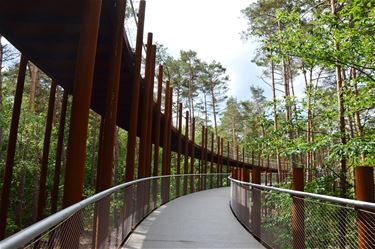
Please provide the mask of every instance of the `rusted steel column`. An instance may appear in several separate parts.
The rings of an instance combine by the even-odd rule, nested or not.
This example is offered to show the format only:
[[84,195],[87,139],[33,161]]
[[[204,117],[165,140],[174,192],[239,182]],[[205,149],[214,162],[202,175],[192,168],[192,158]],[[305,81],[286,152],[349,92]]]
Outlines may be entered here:
[[57,206],[58,200],[59,188],[61,169],[62,156],[64,143],[64,134],[65,128],[66,114],[68,99],[68,91],[64,90],[61,108],[59,123],[58,137],[56,153],[56,158],[54,176],[53,186],[51,198],[51,212],[52,214],[56,212],[57,212]]
[[[301,197],[297,197],[293,196],[292,219],[292,226],[293,248],[296,249],[300,249],[305,247],[305,242],[304,219],[304,201]],[[292,172],[292,189],[298,191],[304,191],[304,168],[299,168],[293,167]]]
[[[162,163],[162,175],[167,175],[168,173],[168,164],[169,159],[168,156],[169,156],[168,149],[168,145],[169,131],[168,133],[169,126],[168,121],[169,123],[169,112],[170,108],[169,107],[171,94],[170,83],[168,80],[167,83],[165,91],[164,119],[163,136],[163,142]],[[161,195],[162,203],[164,203],[168,202],[169,190],[169,186],[166,178],[163,178],[161,182],[161,186],[162,190]]]
[[82,198],[85,160],[86,156],[86,145],[88,126],[89,110],[91,102],[91,95],[94,73],[95,60],[101,8],[101,0],[90,1],[86,0],[83,8],[82,25],[77,57],[75,72],[73,94],[68,143],[66,168],[65,173],[64,188],[63,207],[67,207],[81,200]]
[[[207,171],[208,157],[208,129],[209,128],[205,127],[205,142],[204,159],[205,157],[204,162],[204,174],[207,174],[208,170]],[[207,177],[205,176],[203,176],[203,189],[206,189],[207,185]]]
[[168,115],[168,119],[167,142],[167,174],[170,175],[171,173],[171,143],[172,125],[172,114],[173,96],[173,88],[170,88],[169,92],[170,96],[169,94]]
[[121,71],[121,67],[123,43],[123,28],[125,16],[126,0],[117,0],[117,11],[111,50],[110,64],[109,68],[105,107],[105,111],[102,123],[102,135],[99,144],[100,149],[99,150],[101,155],[98,156],[98,167],[100,174],[97,178],[97,187],[96,192],[100,192],[112,186],[112,172],[114,157],[114,148],[116,127],[119,90]]
[[52,80],[49,98],[47,115],[46,119],[45,132],[43,146],[43,150],[41,166],[40,177],[40,181],[38,197],[37,216],[37,222],[43,218],[43,213],[45,205],[46,197],[46,184],[48,165],[49,153],[51,136],[52,126],[53,113],[55,104],[56,94],[56,83]]
[[24,87],[25,76],[27,63],[27,59],[21,54],[16,89],[13,106],[12,117],[10,129],[7,150],[7,154],[3,182],[1,195],[0,218],[0,240],[4,239],[5,235],[9,202],[9,196],[11,191],[11,186],[14,164],[14,160],[17,142],[17,136],[22,102],[22,98]]
[[141,0],[139,5],[138,22],[136,44],[135,61],[134,74],[134,78],[132,86],[131,102],[130,107],[132,112],[130,114],[130,121],[128,133],[127,149],[126,162],[126,166],[125,181],[128,182],[134,180],[134,169],[135,159],[136,141],[137,133],[139,101],[141,78],[141,74],[140,74],[142,59],[143,34],[144,28],[145,10],[146,2],[143,0]]
[[214,178],[212,174],[214,173],[214,165],[212,164],[214,164],[213,160],[214,162],[214,134],[212,131],[211,136],[211,141],[210,158],[210,175],[211,173],[210,178],[210,188],[213,188],[213,182]]
[[[224,151],[223,150],[224,140],[225,139],[221,138],[221,144],[220,149],[221,147],[220,154],[220,173],[223,173],[223,155]],[[221,175],[220,186],[223,186],[223,179]]]
[[139,124],[141,128],[140,134],[139,145],[139,154],[138,159],[139,157],[138,168],[138,179],[145,177],[146,173],[147,147],[147,139],[149,116],[149,112],[150,112],[149,108],[151,99],[150,98],[151,93],[150,91],[151,77],[150,79],[151,70],[152,64],[151,66],[152,58],[152,43],[153,37],[152,33],[148,33],[147,43],[146,62],[145,71],[144,88],[144,92],[142,108],[141,115],[141,124]]
[[168,132],[169,124],[168,126],[169,116],[169,105],[171,93],[170,90],[170,83],[171,82],[167,81],[165,92],[165,98],[164,118],[163,137],[163,146],[162,165],[162,175],[167,175],[168,159]]
[[[217,157],[217,164],[216,162],[217,168],[217,173],[222,173],[222,170],[220,162],[220,157],[221,159],[220,154],[221,151],[220,144],[221,139],[218,135],[217,140],[217,149],[216,153]],[[220,187],[221,187],[222,183],[222,176],[220,175],[218,176],[217,177],[217,186]]]
[[160,121],[161,105],[162,90],[163,76],[163,66],[159,64],[158,83],[158,89],[156,106],[155,117],[155,127],[154,131],[155,133],[154,140],[155,138],[154,151],[154,161],[153,176],[157,176],[158,175],[159,167],[159,155],[160,135],[160,126],[161,119]]
[[[179,103],[178,108],[178,140],[177,159],[177,174],[181,174],[181,156],[182,138],[182,103]],[[179,196],[180,196],[180,177],[177,178],[176,191],[176,195]]]
[[[194,174],[195,168],[195,164],[194,166],[195,160],[195,117],[193,117],[192,122],[192,131],[191,138],[192,136],[191,143],[191,153],[190,170],[190,174]],[[194,176],[191,176],[190,179],[190,193],[193,193],[194,191]]]
[[[187,174],[188,172],[188,160],[189,140],[189,113],[190,112],[186,111],[186,115],[185,120],[186,121],[185,126],[185,146],[184,163],[184,174]],[[187,193],[187,181],[188,181],[187,177],[184,177],[183,192],[185,196]]]
[[[126,4],[126,0],[117,0],[116,19],[112,40],[109,64],[104,115],[103,114],[101,125],[101,135],[99,143],[99,151],[100,155],[98,155],[96,191],[97,193],[109,188],[112,186],[112,177],[114,158],[114,151],[116,127],[119,90],[121,74],[123,42],[123,36]],[[96,221],[96,245],[98,249],[103,247],[108,236],[110,205],[109,199],[102,201],[101,206],[97,212]]]
[[[252,201],[251,214],[250,212],[251,218],[252,230],[255,236],[259,238],[261,237],[261,190],[256,188],[252,188]],[[257,184],[261,184],[261,174],[260,167],[255,167],[253,164],[252,173],[252,183]]]
[[[356,182],[355,186],[356,190],[356,196],[357,200],[369,202],[374,202],[374,167],[355,167],[355,178]],[[373,228],[369,221],[373,219],[373,214],[364,210],[360,210],[359,208],[357,217],[358,235],[358,248],[362,249],[369,248],[373,248],[375,245],[375,239],[373,235]]]
[[147,139],[147,143],[146,164],[146,177],[150,177],[151,176],[151,172],[152,150],[152,133],[153,115],[154,85],[155,72],[156,54],[156,49],[157,51],[156,45],[152,45],[152,49],[151,66],[149,90],[149,104],[148,102],[149,107],[148,118]]

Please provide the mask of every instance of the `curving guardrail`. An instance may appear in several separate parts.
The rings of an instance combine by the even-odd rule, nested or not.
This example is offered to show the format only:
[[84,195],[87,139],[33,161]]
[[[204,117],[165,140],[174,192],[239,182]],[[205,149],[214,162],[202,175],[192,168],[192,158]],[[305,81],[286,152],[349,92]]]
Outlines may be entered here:
[[371,248],[375,248],[375,204],[367,202],[309,193],[243,182],[234,179],[229,177],[231,184],[231,199],[230,204],[233,212],[239,221],[256,237],[270,248]]
[[119,248],[137,225],[149,214],[155,209],[167,202],[180,196],[211,188],[221,187],[227,184],[227,178],[228,174],[185,174],[183,175],[175,175],[151,177],[136,180],[116,186],[101,192],[82,201],[60,211],[44,219],[0,242],[0,248],[70,248]]

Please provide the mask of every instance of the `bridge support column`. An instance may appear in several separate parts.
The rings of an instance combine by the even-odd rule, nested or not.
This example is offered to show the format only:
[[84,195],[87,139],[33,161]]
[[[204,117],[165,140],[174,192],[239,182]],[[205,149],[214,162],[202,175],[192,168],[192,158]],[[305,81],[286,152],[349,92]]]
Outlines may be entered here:
[[[190,164],[191,162],[190,169],[190,174],[194,174],[195,172],[195,136],[195,117],[193,117],[192,122],[192,131],[191,138],[192,136],[191,145],[191,159]],[[196,177],[192,176],[190,178],[190,193],[194,193],[195,178]]]
[[[259,238],[261,238],[261,190],[253,187],[252,190],[252,204],[250,216],[251,220],[251,226],[253,234]],[[261,175],[260,168],[259,166],[255,167],[253,163],[252,176],[252,183],[257,184],[261,184]]]
[[[293,196],[292,219],[292,226],[293,248],[296,249],[300,249],[305,248],[305,242],[304,219],[304,202],[303,198]],[[295,166],[292,170],[292,189],[298,191],[304,191],[304,168],[295,168]]]
[[[177,158],[177,173],[178,175],[181,174],[181,156],[182,138],[182,103],[179,103],[178,106],[178,139]],[[176,196],[179,197],[180,195],[180,190],[181,178],[179,177],[177,177],[176,186]]]
[[52,214],[56,212],[57,210],[58,196],[59,192],[59,188],[61,169],[62,156],[64,143],[64,135],[66,118],[66,114],[68,99],[68,91],[64,90],[61,108],[59,123],[58,137],[56,153],[55,169],[54,174],[53,188],[51,198],[51,212]]
[[[211,136],[211,143],[210,160],[210,174],[212,174],[214,173],[214,153],[213,155],[214,151],[214,134],[212,131]],[[213,186],[213,182],[214,178],[213,175],[211,175],[210,178],[210,188],[212,189],[214,185]]]
[[27,60],[22,54],[21,56],[18,74],[15,96],[14,100],[12,116],[10,129],[8,142],[6,162],[5,166],[3,182],[1,195],[0,218],[0,240],[4,239],[5,235],[9,202],[9,198],[11,186],[14,164],[14,160],[17,142],[17,138],[19,122],[20,115],[21,111],[22,99],[27,64]]
[[[205,133],[205,128],[202,124],[201,139],[202,139],[201,142],[200,160],[199,163],[199,173],[202,174],[203,174],[204,162],[204,155]],[[201,177],[199,177],[199,187],[201,191],[203,188],[203,178]]]
[[[186,111],[186,117],[185,130],[185,145],[184,162],[184,174],[187,174],[188,172],[188,153],[189,147],[188,149],[189,133],[189,113],[190,112]],[[187,193],[187,179],[185,175],[184,179],[183,188],[183,192],[185,196]]]
[[93,81],[97,42],[102,1],[98,0],[90,1],[86,0],[84,6],[84,11],[82,19],[82,29],[79,43],[78,50],[74,81],[73,97],[69,133],[67,159],[65,174],[63,207],[67,207],[81,200],[82,199],[84,172],[86,149],[86,143],[88,127],[89,110],[91,102],[91,93]]
[[[357,200],[369,202],[374,202],[374,167],[355,167],[356,192],[356,196]],[[369,224],[369,220],[371,220],[373,215],[369,213],[365,210],[357,210],[358,214],[357,216],[358,236],[358,248],[363,249],[373,247],[375,244],[375,239],[373,235],[373,229]]]
[[[167,84],[165,92],[165,100],[164,117],[163,138],[163,146],[162,167],[162,175],[168,175],[169,169],[168,171],[168,167],[170,167],[170,154],[168,149],[169,143],[169,128],[170,128],[169,124],[170,118],[169,119],[170,114],[170,110],[171,96],[172,95],[169,81],[167,81]],[[162,178],[162,203],[164,203],[168,202],[169,198],[169,186],[168,182],[166,178]]]
[[39,222],[43,217],[43,212],[45,207],[46,189],[46,184],[48,165],[49,153],[51,136],[52,126],[53,113],[55,104],[56,94],[56,83],[52,80],[49,98],[47,115],[46,120],[44,139],[43,146],[43,151],[41,167],[39,191],[38,196],[37,219]]
[[143,38],[144,24],[145,16],[145,12],[146,2],[143,0],[141,0],[139,5],[138,22],[137,30],[136,47],[135,57],[134,78],[132,86],[132,91],[130,108],[131,108],[129,129],[128,132],[127,150],[126,159],[126,166],[125,181],[128,182],[134,180],[134,173],[135,155],[137,131],[138,119],[139,101],[141,78],[141,66],[142,60]]
[[[114,155],[115,134],[116,130],[117,114],[118,101],[120,80],[123,42],[123,28],[125,16],[126,0],[117,0],[118,7],[117,5],[116,21],[113,32],[113,41],[111,45],[111,53],[107,84],[106,100],[105,105],[105,112],[102,118],[101,127],[101,133],[99,145],[99,150],[97,170],[96,193],[100,192],[111,187],[112,185],[112,178]],[[96,220],[96,233],[95,242],[96,248],[103,248],[108,235],[110,200],[105,198],[95,209]]]

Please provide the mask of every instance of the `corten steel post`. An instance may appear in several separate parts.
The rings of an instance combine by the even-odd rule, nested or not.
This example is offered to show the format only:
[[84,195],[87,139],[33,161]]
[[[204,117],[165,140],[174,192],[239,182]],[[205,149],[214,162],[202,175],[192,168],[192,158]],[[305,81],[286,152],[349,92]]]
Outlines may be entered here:
[[212,189],[214,185],[213,184],[214,178],[212,174],[213,172],[214,174],[214,134],[212,131],[211,136],[211,143],[210,160],[210,175],[211,173],[210,180],[210,188]]
[[[374,202],[374,167],[355,167],[355,174],[356,186],[355,184],[356,192],[356,199],[362,201],[370,202]],[[365,210],[360,210],[359,208],[357,216],[358,236],[358,248],[362,249],[369,248],[373,248],[375,245],[375,240],[372,223],[371,225],[369,221],[371,221],[373,216],[372,213],[369,213]]]
[[[190,170],[190,174],[194,174],[195,168],[195,164],[194,166],[195,160],[195,117],[193,117],[192,122],[192,131],[191,138],[192,136],[191,143],[191,159],[190,164],[191,162]],[[194,176],[191,176],[190,179],[190,193],[193,193],[194,191]]]
[[[217,151],[216,149],[217,161],[216,165],[217,167],[217,173],[222,173],[220,162],[220,142],[221,140],[219,136],[217,138]],[[220,187],[221,187],[222,177],[223,176],[219,175],[216,180],[217,180],[217,186]]]
[[[293,248],[296,249],[300,249],[305,247],[305,242],[304,219],[304,201],[302,197],[293,197],[292,218],[292,226]],[[304,169],[300,168],[292,167],[292,189],[298,191],[304,191]]]
[[[209,128],[205,127],[205,146],[204,155],[205,159],[204,164],[204,173],[205,175],[208,171],[207,169],[208,159],[208,129]],[[207,187],[207,177],[205,176],[203,176],[203,189],[206,189]]]
[[[168,139],[169,135],[168,131],[169,127],[168,121],[169,123],[169,112],[170,108],[169,107],[171,95],[170,83],[171,82],[167,81],[167,85],[165,91],[165,102],[164,117],[163,138],[163,144],[162,165],[162,175],[167,175],[168,173],[168,162],[169,160],[168,155],[169,157],[168,148]],[[168,200],[168,194],[166,193],[169,188],[169,187],[165,178],[164,179],[163,177],[161,186],[162,190],[162,203],[166,203]]]
[[62,156],[64,143],[64,134],[65,128],[66,114],[68,99],[68,91],[64,90],[61,108],[59,123],[58,137],[56,153],[55,169],[54,173],[54,177],[52,193],[51,198],[51,212],[52,214],[56,212],[57,212],[57,204],[58,200],[59,188],[61,169]]
[[147,139],[146,168],[146,177],[150,177],[151,175],[152,150],[152,133],[153,115],[154,85],[155,72],[156,54],[156,49],[157,51],[156,44],[152,46],[151,68],[150,79],[149,90],[150,94],[149,98],[150,100],[148,104],[149,104],[149,111],[148,124],[147,135]]
[[40,181],[38,197],[37,216],[37,222],[43,218],[43,213],[45,205],[46,193],[46,184],[48,165],[49,153],[51,136],[52,126],[53,113],[55,104],[56,94],[56,83],[52,80],[49,98],[47,115],[46,119],[45,132],[43,146],[43,150],[41,166],[40,175]]
[[169,124],[168,126],[169,112],[170,90],[170,83],[171,82],[167,81],[165,92],[164,118],[163,137],[163,145],[162,164],[162,175],[167,175],[167,165],[168,157],[167,159],[168,153],[168,132]]
[[134,180],[134,170],[135,158],[136,142],[138,119],[138,113],[139,101],[141,78],[141,74],[140,74],[142,59],[143,34],[144,28],[145,10],[146,2],[143,0],[141,0],[139,5],[138,22],[136,44],[135,59],[134,74],[134,78],[132,86],[131,102],[130,107],[132,111],[130,114],[130,121],[129,125],[127,146],[126,165],[125,181],[128,182]]
[[[228,173],[232,174],[231,171],[229,164],[229,152],[230,148],[229,141],[227,141],[227,173]],[[228,179],[227,184],[227,186],[230,186],[230,182]],[[233,175],[231,176],[234,177]]]
[[[182,138],[182,103],[179,103],[178,112],[178,140],[177,159],[177,174],[181,174],[181,156]],[[177,178],[176,189],[176,193],[177,197],[180,196],[180,177]]]
[[159,64],[158,83],[158,87],[157,98],[155,115],[155,119],[154,124],[155,122],[155,127],[154,131],[155,133],[154,140],[155,138],[154,149],[154,161],[153,176],[157,176],[159,171],[159,155],[160,135],[160,125],[161,119],[160,121],[161,105],[162,90],[163,76],[163,66]]
[[81,200],[82,198],[85,160],[86,156],[86,145],[88,126],[89,111],[91,100],[91,95],[94,73],[95,60],[101,8],[101,0],[86,0],[84,4],[82,20],[82,24],[80,39],[77,51],[77,56],[74,81],[73,94],[68,143],[66,168],[65,173],[64,188],[63,207],[67,207]]
[[[184,174],[187,174],[188,172],[188,159],[189,143],[189,113],[190,112],[186,111],[186,115],[185,120],[186,121],[185,126],[185,145],[184,162]],[[184,176],[183,191],[184,195],[188,194],[187,193],[187,183],[188,179],[185,177]]]
[[[100,192],[111,187],[112,185],[112,177],[114,158],[115,132],[116,132],[117,113],[119,89],[121,73],[124,23],[125,17],[126,0],[117,0],[116,19],[111,47],[107,85],[105,105],[105,110],[101,124],[101,131],[102,131],[99,143],[100,150],[99,148],[100,155],[98,155],[96,192]],[[109,220],[109,215],[110,203],[108,198],[101,203],[100,208],[96,210],[96,230],[96,240],[95,245],[99,248],[103,247],[108,236]]]
[[101,127],[102,125],[102,133],[100,138],[99,147],[100,155],[98,155],[98,163],[97,168],[100,173],[97,177],[96,191],[97,193],[109,188],[112,186],[112,170],[114,158],[114,148],[117,116],[117,112],[120,80],[123,42],[123,35],[125,14],[126,0],[117,0],[117,8],[116,19],[111,47],[110,62],[109,60],[110,65],[108,75],[105,108],[105,112],[102,118]]
[[[202,124],[201,139],[201,148],[200,152],[199,169],[199,174],[202,174],[203,172],[204,155],[204,136],[205,128]],[[199,177],[199,187],[201,191],[203,189],[202,182],[203,184],[202,178],[203,177]]]
[[1,195],[0,218],[0,240],[4,239],[5,235],[9,202],[9,197],[13,172],[14,164],[14,160],[17,142],[17,136],[22,102],[22,98],[24,87],[25,76],[27,63],[27,59],[21,54],[16,89],[13,106],[12,117],[10,129],[7,150],[7,154],[3,182]]
[[[171,86],[169,93],[170,94],[169,98],[169,102],[168,109],[169,109],[168,116],[168,128],[167,133],[168,131],[167,138],[167,174],[170,175],[171,173],[171,144],[172,126],[172,117],[173,95],[173,89]],[[169,188],[169,183],[168,186]],[[169,195],[169,192],[168,193]]]
[[[224,146],[224,140],[223,138],[219,139],[221,140],[221,144],[220,149],[221,147],[220,154],[220,173],[223,173],[223,155],[224,151],[223,148],[224,150],[223,144]],[[223,186],[223,179],[221,175],[220,180],[221,178],[220,182],[220,186]]]
[[[252,201],[251,214],[250,212],[251,218],[252,230],[255,236],[259,238],[261,237],[261,190],[256,188],[252,188]],[[261,184],[261,173],[260,168],[259,166],[255,167],[253,164],[252,173],[252,183],[257,184]]]
[[147,43],[146,60],[145,72],[144,89],[144,93],[142,109],[141,114],[141,124],[139,124],[141,128],[140,134],[139,145],[139,154],[138,159],[139,157],[138,168],[138,179],[144,178],[146,174],[147,146],[147,132],[148,127],[149,115],[150,109],[149,111],[150,95],[151,95],[149,85],[151,84],[151,80],[150,76],[151,72],[152,48],[152,43],[153,37],[152,33],[148,33]]

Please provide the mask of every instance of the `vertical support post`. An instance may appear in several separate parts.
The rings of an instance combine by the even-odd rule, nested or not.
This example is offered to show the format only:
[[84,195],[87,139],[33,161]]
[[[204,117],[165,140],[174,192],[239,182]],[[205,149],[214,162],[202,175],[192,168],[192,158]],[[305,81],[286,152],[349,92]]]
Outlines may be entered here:
[[43,213],[45,205],[46,195],[46,184],[48,165],[49,154],[51,135],[53,114],[55,102],[56,88],[56,83],[52,80],[49,98],[47,115],[46,119],[45,132],[43,146],[43,150],[41,166],[40,177],[40,181],[38,197],[37,216],[37,222],[43,218]]
[[64,90],[61,108],[61,110],[59,122],[58,139],[57,143],[56,156],[55,166],[54,177],[52,193],[51,200],[51,212],[52,214],[56,212],[57,212],[57,206],[58,200],[59,188],[61,169],[62,156],[64,143],[64,134],[65,128],[66,114],[68,99],[68,91]]
[[[205,127],[205,153],[204,157],[205,156],[204,173],[205,174],[207,174],[208,154],[208,129],[209,128]],[[206,189],[207,185],[206,186],[207,182],[207,178],[205,175],[203,178],[203,189]]]
[[171,173],[171,143],[172,125],[172,114],[173,96],[173,88],[170,88],[169,93],[169,101],[168,108],[169,110],[168,115],[168,119],[167,142],[167,174],[170,175]]
[[140,74],[142,59],[143,35],[144,28],[145,10],[146,2],[143,0],[141,0],[139,5],[138,22],[136,44],[135,61],[133,86],[132,90],[131,101],[130,107],[132,111],[130,114],[130,121],[128,133],[127,149],[126,162],[126,166],[125,181],[128,182],[134,180],[134,171],[136,143],[137,132],[138,118],[139,96],[141,80],[141,76]]
[[[190,174],[194,174],[195,165],[195,117],[193,117],[192,122],[192,131],[191,138],[192,136],[191,145],[191,158],[190,165],[191,163],[190,170]],[[194,191],[194,176],[191,176],[190,179],[190,193],[193,193]]]
[[[188,148],[189,142],[189,113],[190,112],[186,111],[186,117],[185,130],[185,141],[184,166],[184,174],[187,174],[188,172],[188,156],[189,146]],[[185,175],[184,179],[184,183],[183,187],[184,195],[188,194],[187,193],[187,178]]]
[[101,0],[90,1],[86,0],[84,5],[84,9],[82,21],[82,30],[78,48],[78,52],[75,73],[73,95],[69,133],[67,155],[67,160],[65,174],[64,188],[63,207],[67,207],[81,200],[82,199],[84,172],[86,149],[86,145],[88,126],[89,110],[91,102],[91,92],[93,83],[95,60],[101,8]]
[[5,166],[3,182],[2,190],[1,195],[0,218],[0,240],[4,239],[5,235],[7,220],[8,209],[9,205],[9,197],[10,193],[14,164],[14,160],[16,148],[19,120],[21,112],[22,98],[24,87],[25,76],[26,72],[27,60],[22,54],[21,56],[18,74],[15,96],[13,106],[12,118],[11,123],[8,142],[6,162]]
[[[251,214],[250,212],[251,218],[252,230],[255,236],[256,236],[261,239],[261,190],[253,187],[252,190],[252,203]],[[261,184],[261,175],[260,168],[259,166],[255,167],[253,163],[252,174],[252,183],[257,184]]]
[[[224,146],[223,148],[224,142],[224,140],[225,139],[221,138],[221,144],[220,149],[221,147],[220,154],[220,173],[223,173],[223,156],[224,150],[223,152]],[[220,182],[220,186],[223,186],[223,179],[221,176],[220,180],[221,178]]]
[[239,163],[239,146],[237,143],[236,148],[236,167],[237,165],[236,170],[236,178],[237,180],[241,180],[240,170]]
[[214,172],[214,134],[212,131],[211,136],[211,143],[210,160],[210,175],[211,173],[210,180],[210,188],[213,188],[213,184],[214,176],[212,175]]
[[146,61],[145,72],[144,89],[143,102],[141,106],[142,107],[141,118],[141,124],[139,124],[141,128],[140,132],[139,149],[138,175],[138,179],[146,177],[147,145],[147,137],[148,129],[149,115],[150,111],[149,109],[151,98],[150,100],[151,91],[150,93],[151,76],[152,50],[152,43],[153,37],[152,33],[148,33],[147,44]]
[[98,157],[97,171],[101,173],[97,176],[96,191],[97,193],[109,188],[112,186],[112,170],[114,158],[114,148],[116,127],[119,90],[121,71],[122,52],[123,44],[123,28],[125,16],[126,0],[118,0],[119,7],[117,7],[116,20],[113,37],[111,52],[109,72],[108,73],[106,98],[105,107],[105,112],[102,118],[102,134],[100,138],[99,147],[100,154]]
[[[220,142],[221,140],[219,136],[217,138],[217,153],[216,151],[217,157],[217,173],[222,173],[220,162]],[[218,175],[217,178],[217,187],[220,187],[221,185],[221,175]]]
[[[374,167],[356,167],[355,172],[356,186],[355,184],[356,192],[356,199],[362,201],[370,202],[374,202]],[[371,247],[375,244],[375,239],[372,235],[373,231],[372,225],[369,225],[369,220],[371,220],[372,215],[364,210],[358,209],[357,221],[358,231],[358,248],[363,249]]]
[[[305,242],[304,219],[304,201],[301,197],[297,197],[293,196],[292,219],[292,226],[293,248],[296,249],[300,249],[305,247]],[[300,168],[292,167],[292,189],[296,191],[304,191],[304,169]]]
[[[178,175],[181,174],[181,156],[182,138],[182,103],[179,103],[178,114],[178,140],[177,159],[177,173]],[[180,196],[180,177],[178,177],[177,180],[176,189],[176,193],[177,197]]]
[[167,81],[165,92],[164,114],[164,118],[163,137],[163,145],[162,164],[162,175],[167,175],[167,171],[168,151],[168,128],[169,112],[170,92],[170,83],[171,82]]
[[155,138],[154,149],[154,159],[153,176],[157,176],[159,171],[159,155],[160,135],[160,126],[161,119],[160,121],[161,114],[160,116],[161,110],[161,101],[162,93],[163,73],[163,66],[159,64],[158,83],[158,87],[157,98],[155,116],[155,127],[154,131],[155,133],[154,140]]
[[[114,26],[109,65],[105,105],[105,111],[102,117],[101,128],[101,134],[99,144],[99,151],[97,169],[97,174],[96,191],[97,193],[109,188],[112,186],[112,177],[114,158],[114,151],[116,127],[119,90],[121,75],[123,40],[123,35],[126,4],[126,0],[117,0],[116,2],[118,5],[116,9],[116,21]],[[96,206],[95,214],[96,218],[95,244],[98,249],[104,247],[108,234],[109,223],[110,203],[108,198],[102,201],[101,205]]]
[[[229,141],[227,141],[227,173],[229,173],[233,175],[230,175],[234,178],[233,174],[232,174],[229,164],[229,160],[230,162],[229,155],[230,157],[229,152],[230,148]],[[230,185],[230,181],[228,179],[227,183],[228,187]]]

